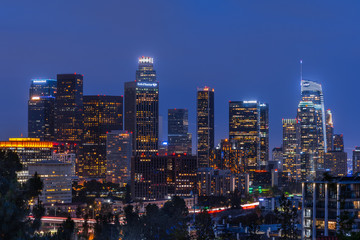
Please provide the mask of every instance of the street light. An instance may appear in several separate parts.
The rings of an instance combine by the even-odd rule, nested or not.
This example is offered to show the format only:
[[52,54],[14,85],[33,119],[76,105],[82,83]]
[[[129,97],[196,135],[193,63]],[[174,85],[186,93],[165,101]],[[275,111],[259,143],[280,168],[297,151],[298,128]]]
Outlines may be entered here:
[[91,210],[92,208],[93,214],[93,220],[94,218],[94,207],[93,209],[91,204],[90,206],[89,206]]

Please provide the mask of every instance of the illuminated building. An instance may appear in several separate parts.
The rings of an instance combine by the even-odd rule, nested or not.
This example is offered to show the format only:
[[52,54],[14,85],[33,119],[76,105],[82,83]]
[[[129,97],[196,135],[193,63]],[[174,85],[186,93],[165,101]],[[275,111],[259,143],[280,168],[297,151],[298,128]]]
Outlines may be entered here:
[[106,147],[106,180],[110,182],[124,186],[130,181],[131,177],[131,168],[132,146],[132,135],[127,131],[119,131],[113,130],[107,134]]
[[314,106],[316,115],[317,115],[316,120],[317,129],[318,133],[318,146],[319,152],[324,152],[325,149],[327,149],[326,132],[325,124],[326,126],[325,117],[324,100],[321,83],[320,85],[319,83],[313,81],[305,80],[301,80],[301,101],[306,102],[312,102]]
[[198,167],[209,167],[210,157],[210,152],[214,147],[214,89],[207,87],[202,88],[198,88],[197,91],[197,149]]
[[85,178],[105,178],[106,174],[106,137],[108,132],[114,130],[123,130],[123,96],[115,96],[95,95],[93,96],[84,96],[83,107],[84,105],[84,128],[83,141],[81,147],[81,155],[78,162],[78,175]]
[[269,108],[267,104],[256,101],[229,101],[229,137],[231,141],[233,139],[238,141],[242,150],[243,150],[245,164],[245,171],[252,169],[258,169],[265,166],[268,161],[268,146],[269,142],[268,127],[268,114]]
[[347,174],[347,153],[343,151],[327,151],[329,152],[325,153],[325,160],[324,158],[325,164],[325,169],[329,171],[330,171],[332,176],[346,176]]
[[63,163],[67,163],[71,164],[71,171],[72,177],[74,177],[75,179],[76,173],[76,155],[75,153],[65,152],[58,152],[57,150],[53,152],[52,156],[52,160],[58,161]]
[[282,142],[283,148],[283,173],[287,173],[289,180],[293,180],[297,181],[300,180],[300,174],[299,143],[300,145],[299,138],[300,137],[299,126],[297,119],[282,119],[283,131],[283,144]]
[[333,150],[336,151],[344,151],[344,145],[343,134],[334,134],[333,137]]
[[353,170],[353,174],[355,174],[359,172],[360,172],[360,147],[355,147],[355,149],[353,151],[352,160]]
[[55,103],[55,137],[56,141],[66,143],[73,143],[80,144],[82,140],[83,132],[83,76],[75,73],[76,74],[57,74],[57,89]]
[[245,186],[241,183],[248,183],[248,175],[233,174],[230,170],[212,169],[214,168],[199,168],[197,172],[197,182],[198,186],[197,188],[199,196],[221,196],[228,195],[236,190],[242,191]]
[[168,153],[168,141],[162,141],[159,146],[159,148],[158,152],[159,156],[166,156]]
[[243,173],[245,168],[243,159],[242,158],[242,152],[239,145],[239,142],[235,140],[224,139],[223,138],[215,149],[215,158],[214,163],[215,164],[210,167],[216,167],[214,168],[225,170],[229,170],[233,173]]
[[327,151],[332,151],[333,149],[333,141],[334,129],[332,117],[332,114],[330,109],[329,108],[326,112],[326,137],[327,147]]
[[321,239],[327,237],[336,239],[340,226],[339,220],[341,215],[346,214],[351,218],[354,217],[353,224],[349,224],[350,231],[358,232],[360,230],[358,217],[358,213],[360,210],[360,190],[360,180],[359,176],[355,176],[351,177],[338,177],[334,178],[330,181],[323,180],[306,182],[302,183],[302,216],[301,220],[302,232],[302,240],[308,240]]
[[174,153],[177,154],[181,154],[185,153],[191,155],[192,153],[192,135],[188,131],[188,109],[168,109],[168,153],[170,154]]
[[43,161],[52,159],[52,152],[54,148],[54,142],[47,142],[41,141],[37,138],[10,138],[9,141],[0,141],[0,150],[10,150],[18,154],[20,162],[23,166],[23,169],[17,173],[18,180],[21,182],[25,182],[29,176],[28,168],[28,164],[35,163]]
[[273,168],[271,169],[277,169],[278,171],[282,171],[283,169],[283,148],[281,147],[274,147],[272,151],[272,161],[268,161],[271,162],[273,164]]
[[132,82],[125,82],[125,129],[133,134],[133,151],[135,156],[141,155],[146,156],[156,155],[158,152],[159,126],[159,84],[156,80],[156,73],[153,67],[153,58],[145,57],[141,57],[139,60],[139,67],[136,73],[136,81]]
[[167,157],[152,156],[146,157],[136,156],[132,158],[131,171],[132,177],[131,175],[132,198],[135,200],[153,200],[162,199],[166,198],[168,193],[167,174]]
[[187,155],[186,153],[183,155],[169,155],[167,158],[167,176],[168,194],[169,196],[192,197],[191,193],[196,194],[197,166],[197,157],[195,156]]
[[28,137],[35,138],[39,138],[44,141],[50,141],[54,140],[54,108],[56,88],[57,83],[55,79],[32,79],[29,92],[28,111]]
[[319,155],[318,140],[319,134],[318,136],[317,119],[318,115],[316,114],[315,105],[311,102],[306,102],[300,101],[298,108],[298,116],[300,132],[300,158],[301,178],[302,180],[309,179],[314,179],[316,176],[316,172],[318,168]]
[[66,163],[54,160],[49,161],[44,161],[28,164],[29,177],[32,177],[36,172],[43,182],[43,188],[40,197],[39,197],[43,204],[49,203],[72,203],[72,163]]

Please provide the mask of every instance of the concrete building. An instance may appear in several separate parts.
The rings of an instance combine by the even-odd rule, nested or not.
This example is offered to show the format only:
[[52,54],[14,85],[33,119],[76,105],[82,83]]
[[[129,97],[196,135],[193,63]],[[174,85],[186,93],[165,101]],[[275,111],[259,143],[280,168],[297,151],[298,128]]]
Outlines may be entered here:
[[42,192],[40,196],[40,200],[44,203],[72,203],[72,163],[64,163],[59,161],[51,160],[49,161],[44,161],[33,163],[28,165],[29,176],[33,176],[36,172],[42,180],[44,184]]

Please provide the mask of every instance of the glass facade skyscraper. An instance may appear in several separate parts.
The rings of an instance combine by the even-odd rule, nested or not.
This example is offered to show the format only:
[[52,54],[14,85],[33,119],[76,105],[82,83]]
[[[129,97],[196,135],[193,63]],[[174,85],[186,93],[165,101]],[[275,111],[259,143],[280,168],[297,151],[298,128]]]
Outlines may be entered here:
[[79,176],[90,178],[105,178],[106,172],[106,143],[107,133],[113,130],[123,130],[123,96],[117,96],[92,95],[94,96],[84,96],[83,107],[84,105],[84,128],[83,141],[81,147],[81,155],[78,162],[78,172]]
[[55,79],[32,79],[29,92],[28,111],[28,137],[35,138],[39,138],[44,141],[54,141],[54,112],[55,96],[57,87],[57,83]]
[[55,104],[55,137],[58,142],[80,144],[82,140],[83,132],[83,75],[74,73],[76,74],[57,74],[57,88]]
[[283,152],[283,172],[287,173],[289,180],[293,180],[297,181],[300,180],[300,173],[299,150],[299,136],[300,138],[299,129],[299,125],[297,119],[282,119],[283,131],[283,142],[282,146]]
[[188,131],[188,109],[168,109],[168,153],[183,154],[183,153],[190,154],[192,153],[192,135]]
[[268,161],[269,153],[268,154],[269,134],[268,136],[269,129],[268,114],[269,108],[267,104],[256,101],[230,101],[229,106],[229,139],[239,141],[240,146],[243,150],[243,157],[245,170],[254,169],[258,169],[265,166]]
[[133,133],[133,151],[135,155],[153,155],[158,153],[159,123],[159,84],[156,80],[156,73],[153,67],[153,58],[145,57],[141,57],[139,60],[139,67],[136,73],[136,81],[132,82],[125,82],[125,130]]
[[202,88],[198,88],[197,91],[197,150],[198,166],[199,168],[204,167],[209,167],[210,159],[210,153],[214,146],[214,89],[207,87]]
[[328,152],[333,150],[333,142],[334,128],[333,123],[331,110],[329,108],[326,112],[326,136],[327,150]]
[[106,148],[106,180],[110,182],[124,186],[130,181],[131,177],[131,168],[132,146],[132,135],[127,131],[120,131],[114,130],[107,133]]
[[[149,57],[140,57],[138,63],[138,68],[136,72],[136,80],[132,82],[125,82],[125,129],[131,133],[133,138],[133,153],[131,174],[132,184],[132,198],[137,199],[151,198],[149,193],[150,187],[157,184],[161,185],[157,178],[147,178],[148,174],[152,175],[156,168],[163,165],[153,158],[158,155],[159,133],[159,84],[156,79],[156,72],[153,67],[153,58]],[[159,190],[164,191],[161,186]]]

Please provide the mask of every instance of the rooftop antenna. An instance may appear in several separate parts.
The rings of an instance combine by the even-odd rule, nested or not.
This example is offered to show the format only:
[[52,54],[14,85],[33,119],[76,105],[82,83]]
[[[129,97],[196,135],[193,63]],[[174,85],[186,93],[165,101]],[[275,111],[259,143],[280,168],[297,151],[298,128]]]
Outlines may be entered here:
[[303,63],[302,59],[300,59],[300,75],[301,79],[299,80],[303,80],[303,75],[302,71],[303,71],[302,67],[302,63]]

